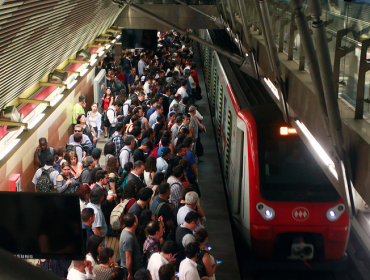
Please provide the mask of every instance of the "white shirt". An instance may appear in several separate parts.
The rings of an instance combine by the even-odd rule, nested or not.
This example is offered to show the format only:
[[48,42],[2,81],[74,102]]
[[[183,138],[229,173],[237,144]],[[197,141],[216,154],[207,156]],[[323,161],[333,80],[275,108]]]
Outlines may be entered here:
[[70,268],[69,274],[68,272],[67,279],[70,280],[83,280],[87,279],[86,276],[86,274],[79,271],[74,268],[72,268],[71,270]]
[[175,104],[179,104],[174,98],[169,107],[169,109],[173,108],[174,103]]
[[168,167],[168,164],[166,160],[161,157],[158,157],[156,161],[157,173],[160,172],[166,172]]
[[180,263],[179,274],[179,279],[182,280],[200,280],[200,278],[197,269],[197,263],[192,260],[188,258],[186,258]]
[[194,80],[192,76],[189,76],[189,81],[192,89],[196,89],[195,81]]
[[143,87],[143,90],[146,95],[147,97],[150,92],[150,89],[148,81],[147,83],[146,81]]
[[179,103],[183,104],[182,103],[183,98],[188,97],[188,95],[187,90],[183,87],[182,86],[177,90],[177,94],[180,94],[182,98],[181,102]]
[[[123,116],[127,116],[129,109],[131,105],[131,99],[129,99],[124,103],[123,108]],[[124,104],[128,104],[128,106],[126,105]]]
[[160,253],[153,253],[150,258],[148,264],[147,269],[149,270],[152,277],[152,280],[159,280],[159,277],[158,272],[161,266],[162,266],[169,263]]
[[[32,180],[32,183],[36,185],[39,178],[41,177],[42,173],[42,168],[39,168],[36,172]],[[56,186],[56,178],[59,174],[59,172],[55,170],[51,172],[49,177],[52,182],[53,182],[54,186]],[[47,170],[53,167],[45,164],[43,168],[46,170]]]
[[130,148],[126,146],[121,150],[119,157],[119,160],[122,167],[124,167],[124,164],[130,161],[130,162],[134,163],[134,160],[133,155]]
[[110,106],[107,110],[107,118],[109,119],[109,123],[110,122],[112,127],[115,127],[115,125],[117,122],[116,114],[116,110],[114,106]]

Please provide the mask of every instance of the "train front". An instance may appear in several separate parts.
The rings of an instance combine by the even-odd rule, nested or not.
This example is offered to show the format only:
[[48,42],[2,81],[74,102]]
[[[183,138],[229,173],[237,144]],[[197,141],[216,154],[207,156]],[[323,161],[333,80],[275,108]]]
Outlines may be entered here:
[[259,175],[256,181],[256,188],[250,188],[250,226],[251,242],[255,256],[262,258],[271,258],[281,260],[291,260],[318,261],[340,259],[345,251],[349,226],[349,219],[342,200],[339,195],[294,129],[279,125],[257,125],[258,151],[258,163]]

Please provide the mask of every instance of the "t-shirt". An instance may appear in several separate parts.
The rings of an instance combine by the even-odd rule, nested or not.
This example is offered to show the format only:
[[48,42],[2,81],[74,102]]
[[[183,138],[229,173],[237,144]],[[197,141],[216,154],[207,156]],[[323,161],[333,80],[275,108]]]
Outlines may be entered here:
[[192,115],[191,115],[189,127],[192,127],[194,130],[194,135],[197,140],[198,137],[198,125],[196,121],[194,116]]
[[138,204],[136,201],[130,208],[128,212],[129,213],[135,214],[138,219],[140,218],[141,214],[144,209],[139,205]]
[[[40,166],[40,168],[44,166],[45,165],[45,161],[47,156],[50,155],[56,156],[56,154],[57,154],[55,149],[50,147],[46,147],[48,148],[44,151],[42,151],[41,148],[38,154],[40,162],[39,168]],[[35,153],[36,155],[36,152]]]
[[135,273],[139,268],[139,264],[141,255],[139,245],[137,241],[136,236],[132,233],[124,229],[121,233],[119,247],[119,251],[121,259],[121,266],[127,268],[126,263],[126,256],[125,252],[128,251],[132,251],[132,264],[133,272]]
[[76,116],[76,112],[78,115],[85,114],[85,112],[82,106],[78,103],[74,105],[72,112],[72,124],[77,124]]
[[191,168],[191,165],[195,164],[196,162],[194,154],[190,149],[186,149],[188,150],[187,155],[182,158],[187,159],[188,159],[189,163],[188,167],[185,171],[186,176],[191,179],[194,179],[195,177],[195,175]]
[[145,163],[145,159],[146,161],[143,150],[139,149],[136,149],[133,154],[134,160],[135,162],[139,160]]
[[169,263],[168,262],[160,253],[153,253],[150,258],[148,264],[147,268],[150,272],[152,277],[152,280],[159,280],[159,277],[158,272],[161,266],[162,266]]

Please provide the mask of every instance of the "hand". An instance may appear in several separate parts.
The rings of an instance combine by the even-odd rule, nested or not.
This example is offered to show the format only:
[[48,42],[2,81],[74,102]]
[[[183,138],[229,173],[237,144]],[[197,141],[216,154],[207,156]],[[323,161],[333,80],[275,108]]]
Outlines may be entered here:
[[122,117],[122,115],[118,115],[117,118],[117,119],[121,119]]
[[163,216],[160,216],[158,219],[159,224],[160,223],[163,222]]
[[112,202],[113,200],[113,196],[107,196],[107,201]]
[[128,280],[133,280],[134,279],[133,275],[129,273],[127,279]]
[[69,178],[66,182],[67,185],[70,185],[72,183],[70,179]]
[[207,132],[205,126],[203,124],[202,130],[203,128],[204,132]]
[[173,255],[168,261],[169,263],[174,264],[176,263],[176,258],[177,254]]
[[91,261],[86,260],[86,266],[88,273],[92,275],[94,273],[92,271],[93,269]]
[[113,198],[116,198],[117,196],[117,194],[113,194]]
[[37,155],[40,150],[42,148],[39,146],[38,145],[36,149],[36,153]]
[[97,141],[100,141],[100,135],[97,136]]

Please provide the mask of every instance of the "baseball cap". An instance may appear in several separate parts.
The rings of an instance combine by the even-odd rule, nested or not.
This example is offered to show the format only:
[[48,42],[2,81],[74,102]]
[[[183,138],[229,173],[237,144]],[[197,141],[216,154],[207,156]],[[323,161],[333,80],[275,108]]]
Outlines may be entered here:
[[166,156],[166,155],[170,154],[171,150],[169,147],[161,147],[158,151],[158,157]]
[[188,192],[185,197],[185,204],[192,205],[196,204],[199,198],[199,197],[197,193],[193,191],[189,192]]
[[99,158],[101,154],[102,150],[99,148],[94,148],[91,153],[91,156],[95,159]]

